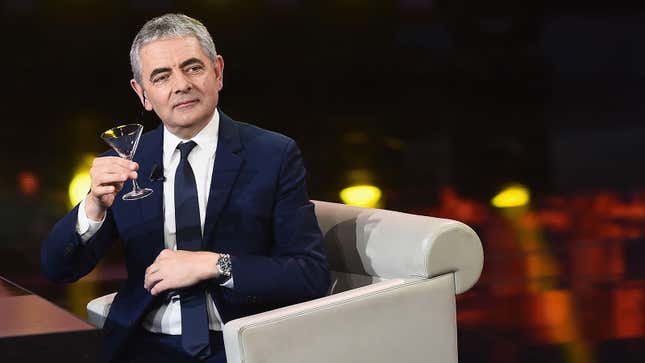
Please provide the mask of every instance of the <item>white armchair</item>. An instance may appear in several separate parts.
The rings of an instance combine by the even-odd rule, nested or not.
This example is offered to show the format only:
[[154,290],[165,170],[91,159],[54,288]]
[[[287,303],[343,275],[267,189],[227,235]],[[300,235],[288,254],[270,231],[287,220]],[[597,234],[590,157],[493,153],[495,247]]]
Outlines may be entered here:
[[[455,295],[470,289],[479,278],[483,265],[483,249],[475,231],[458,221],[407,214],[385,210],[353,207],[335,203],[314,201],[318,220],[323,233],[332,276],[330,296],[230,321],[224,327],[224,339],[228,363],[254,363],[383,362],[457,363],[457,333]],[[115,294],[110,294],[93,300],[87,305],[88,321],[98,327],[102,326]]]

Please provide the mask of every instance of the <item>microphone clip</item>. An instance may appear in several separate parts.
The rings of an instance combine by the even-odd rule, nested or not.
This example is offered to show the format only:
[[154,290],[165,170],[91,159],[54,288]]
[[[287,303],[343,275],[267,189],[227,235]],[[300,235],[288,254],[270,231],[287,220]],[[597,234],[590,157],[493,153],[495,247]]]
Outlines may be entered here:
[[149,179],[151,182],[160,181],[165,182],[166,178],[163,174],[163,169],[158,164],[154,164],[152,168],[152,170],[150,174]]

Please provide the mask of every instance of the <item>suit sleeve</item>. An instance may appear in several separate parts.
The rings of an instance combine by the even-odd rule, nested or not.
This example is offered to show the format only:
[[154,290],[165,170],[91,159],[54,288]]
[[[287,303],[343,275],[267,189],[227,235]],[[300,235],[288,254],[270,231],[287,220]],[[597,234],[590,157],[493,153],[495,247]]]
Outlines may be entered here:
[[232,256],[232,269],[235,282],[235,290],[240,293],[279,303],[294,303],[320,297],[327,293],[330,281],[327,259],[323,249],[321,232],[314,211],[314,206],[310,200],[306,189],[305,170],[300,151],[295,142],[290,140],[286,147],[280,169],[279,179],[275,197],[274,212],[272,217],[274,246],[270,256],[247,255],[239,257]]
[[88,241],[83,242],[77,231],[76,225],[79,205],[60,220],[56,224],[41,246],[41,268],[46,277],[52,281],[60,283],[67,283],[76,281],[91,271],[117,236],[110,209],[102,226]]

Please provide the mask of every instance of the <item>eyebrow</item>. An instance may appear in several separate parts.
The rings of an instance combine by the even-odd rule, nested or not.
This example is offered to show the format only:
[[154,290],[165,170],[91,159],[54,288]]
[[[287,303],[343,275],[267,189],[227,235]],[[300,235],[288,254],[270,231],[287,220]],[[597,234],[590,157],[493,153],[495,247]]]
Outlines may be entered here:
[[[182,68],[193,64],[197,64],[204,65],[204,64],[200,59],[193,57],[181,63],[179,67]],[[162,67],[164,68],[158,68],[152,71],[149,77],[150,80],[152,81],[154,77],[158,74],[171,71],[171,69],[167,67]]]
[[167,67],[163,67],[165,68],[160,68],[154,69],[151,73],[149,77],[150,81],[152,81],[154,77],[158,74],[167,72],[171,71],[171,69]]

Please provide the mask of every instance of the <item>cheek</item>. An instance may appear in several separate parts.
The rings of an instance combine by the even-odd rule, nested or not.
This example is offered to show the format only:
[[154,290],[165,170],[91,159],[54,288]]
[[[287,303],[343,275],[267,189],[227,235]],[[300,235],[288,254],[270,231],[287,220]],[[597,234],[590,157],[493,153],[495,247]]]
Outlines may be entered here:
[[201,89],[202,91],[204,96],[210,100],[215,101],[217,102],[219,89],[221,88],[219,84],[218,84],[216,80],[214,80],[209,84],[204,85]]
[[210,77],[206,77],[202,79],[198,82],[198,86],[204,93],[211,94],[216,93],[222,88],[222,84],[221,79],[216,78],[214,75]]
[[148,94],[146,105],[147,105],[146,109],[150,111],[154,109],[157,112],[162,112],[160,113],[168,112],[169,102],[168,98],[164,98],[163,93],[156,92],[152,95]]

